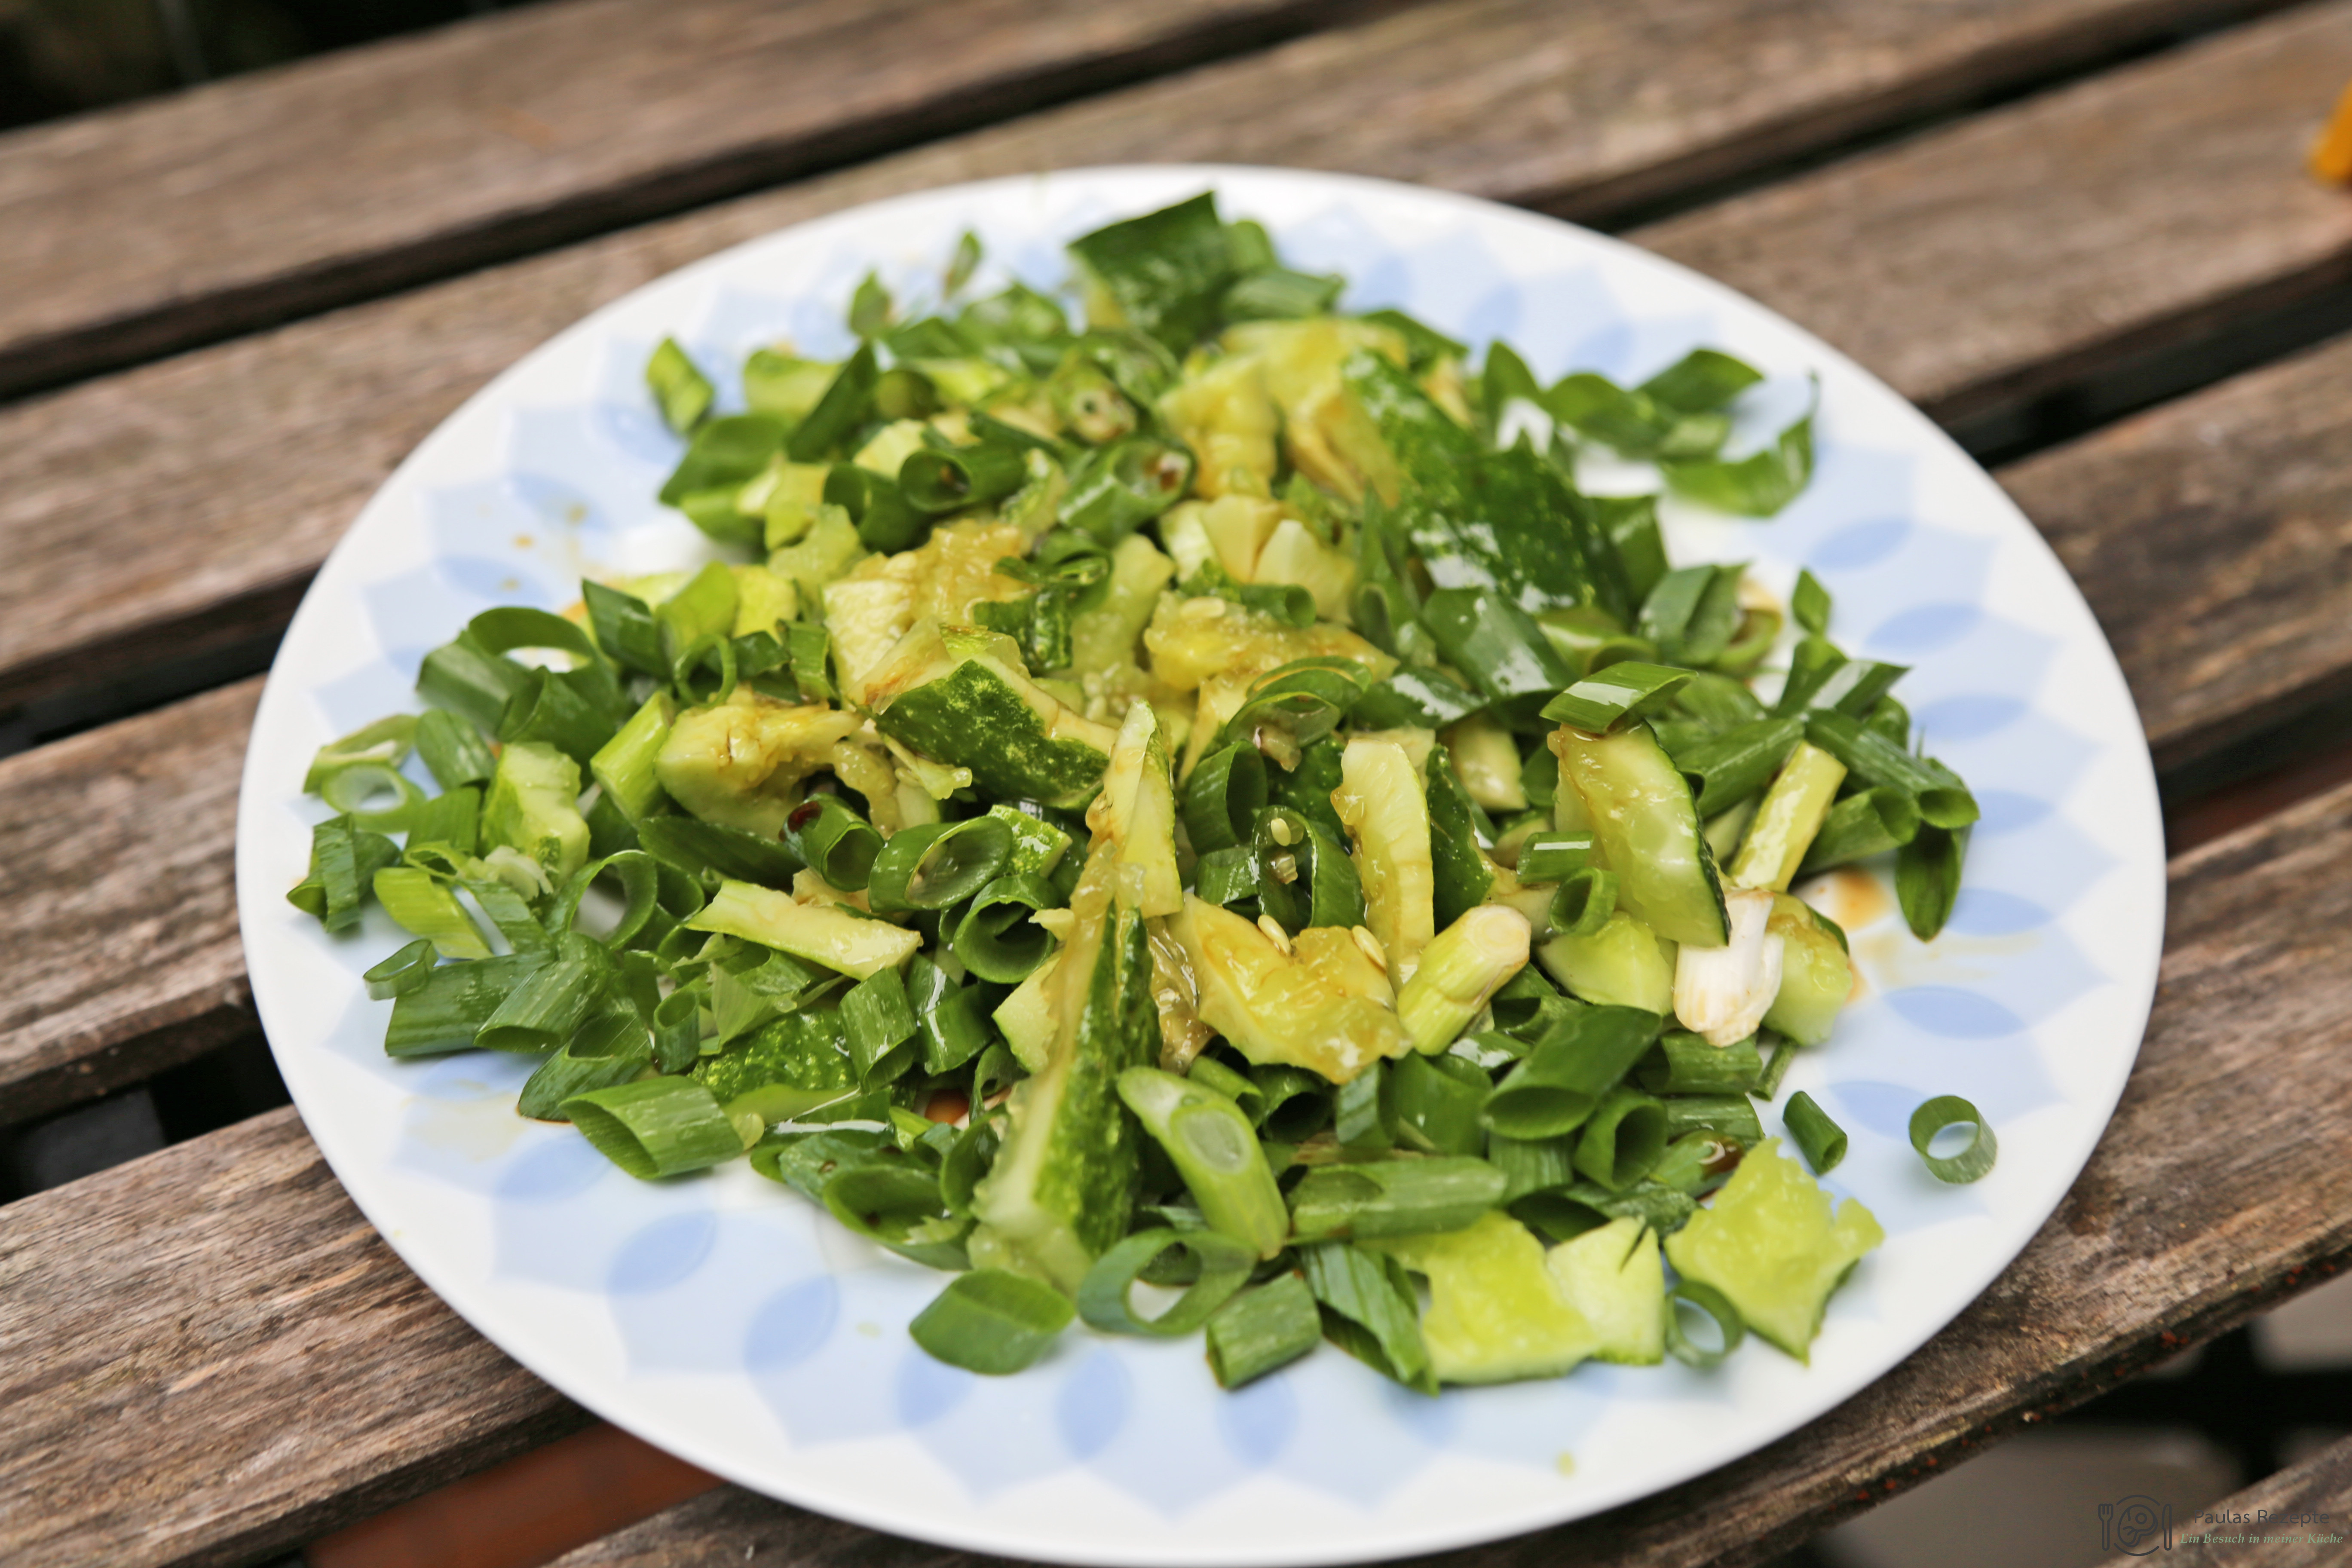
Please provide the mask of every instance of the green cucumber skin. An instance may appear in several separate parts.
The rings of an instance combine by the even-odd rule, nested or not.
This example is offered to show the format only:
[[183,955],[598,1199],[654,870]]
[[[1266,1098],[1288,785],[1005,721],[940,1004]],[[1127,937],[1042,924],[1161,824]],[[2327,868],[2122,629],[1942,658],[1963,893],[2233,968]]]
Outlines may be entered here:
[[1067,1046],[1059,1041],[1045,1069],[1015,1090],[1006,1142],[975,1195],[982,1229],[975,1238],[975,1261],[991,1247],[1001,1248],[1002,1265],[1036,1275],[1072,1293],[1090,1263],[1128,1232],[1139,1178],[1140,1126],[1117,1093],[1117,1079],[1126,1068],[1157,1059],[1157,1024],[1150,995],[1150,958],[1142,920],[1133,915],[1106,910],[1084,1009]]
[[1100,784],[1108,759],[1105,752],[1079,741],[1051,740],[1034,709],[982,663],[965,659],[949,674],[898,695],[875,717],[877,728],[914,751],[942,763],[969,769],[979,790],[993,795],[1032,799],[1064,809],[1080,805]]
[[1038,1207],[1062,1217],[1089,1258],[1097,1257],[1128,1233],[1139,1179],[1140,1126],[1117,1093],[1117,1079],[1126,1068],[1156,1061],[1156,1023],[1150,995],[1150,959],[1142,920],[1114,911],[1115,931],[1103,944],[1093,975],[1034,1195]]
[[1610,868],[1619,877],[1620,900],[1662,938],[1703,947],[1722,947],[1728,942],[1727,918],[1711,851],[1707,848],[1687,783],[1645,724],[1636,722],[1602,737],[1564,727],[1559,733],[1563,784],[1571,784],[1593,818],[1591,829]]

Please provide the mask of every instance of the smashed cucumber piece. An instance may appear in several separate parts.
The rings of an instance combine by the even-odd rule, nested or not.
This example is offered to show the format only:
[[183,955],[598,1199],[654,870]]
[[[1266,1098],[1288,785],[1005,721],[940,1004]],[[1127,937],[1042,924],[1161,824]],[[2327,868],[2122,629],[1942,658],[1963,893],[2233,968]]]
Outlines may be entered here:
[[1675,959],[1647,924],[1623,910],[1617,910],[1599,931],[1588,936],[1557,935],[1541,943],[1536,954],[1544,970],[1577,998],[1595,1005],[1630,1006],[1664,1015],[1672,1013]]
[[1767,934],[1783,942],[1782,979],[1762,1024],[1804,1047],[1823,1044],[1854,987],[1854,973],[1844,946],[1805,903],[1790,894],[1775,894]]
[[1782,1155],[1779,1138],[1768,1138],[1748,1152],[1727,1184],[1664,1245],[1667,1258],[1685,1278],[1712,1286],[1731,1300],[1750,1329],[1803,1363],[1822,1323],[1828,1299],[1858,1260],[1885,1239],[1882,1226],[1857,1199],[1836,1205],[1797,1160]]
[[1550,1248],[1546,1263],[1568,1300],[1591,1323],[1598,1342],[1592,1356],[1599,1361],[1625,1364],[1659,1364],[1664,1359],[1666,1301],[1660,1247],[1656,1232],[1637,1216],[1624,1215]]
[[1560,796],[1573,793],[1582,802],[1605,865],[1617,875],[1619,903],[1666,940],[1710,948],[1727,945],[1730,931],[1716,867],[1701,829],[1689,785],[1646,723],[1636,721],[1601,736],[1562,725],[1549,741],[1559,760]]
[[1002,633],[922,622],[908,633],[872,675],[866,689],[878,729],[927,758],[970,770],[975,786],[992,796],[1024,798],[1064,808],[1081,805],[1101,783],[1117,731],[1072,710],[1028,677],[1016,643]]
[[1543,1244],[1519,1222],[1498,1211],[1489,1211],[1465,1229],[1415,1237],[1359,1242],[1366,1250],[1385,1253],[1430,1280],[1431,1300],[1420,1323],[1433,1373],[1442,1383],[1489,1384],[1561,1375],[1598,1350],[1600,1341],[1592,1325],[1570,1300],[1547,1263]]
[[587,861],[590,843],[590,829],[577,805],[582,787],[578,763],[553,746],[539,742],[512,742],[503,747],[482,809],[481,830],[485,849],[509,846],[536,863],[555,881],[569,877]]
[[1137,704],[1118,733],[1102,796],[1088,814],[1094,841],[1071,900],[1072,930],[1039,994],[1054,1025],[1042,1066],[1012,1091],[1003,1151],[975,1190],[973,1209],[981,1224],[968,1243],[972,1265],[1024,1274],[1074,1295],[1093,1262],[1128,1233],[1139,1181],[1141,1130],[1116,1090],[1121,1073],[1157,1060],[1160,1033],[1151,994],[1152,963],[1145,925],[1163,860],[1172,871],[1174,808],[1165,751],[1149,704]]

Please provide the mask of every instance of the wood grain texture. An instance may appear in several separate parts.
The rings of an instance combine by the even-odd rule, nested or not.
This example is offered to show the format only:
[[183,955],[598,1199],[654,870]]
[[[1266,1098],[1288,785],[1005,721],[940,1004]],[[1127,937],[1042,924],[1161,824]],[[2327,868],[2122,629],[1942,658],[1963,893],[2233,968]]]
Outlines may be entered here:
[[2006,468],[2000,477],[2082,584],[2129,679],[2159,770],[2168,772],[2352,690],[2352,341],[2341,341]]
[[2352,200],[2307,176],[2303,152],[2352,71],[2352,8],[2317,5],[2215,37],[1864,158],[1646,230],[1643,242],[1755,297],[1829,339],[1945,421],[1983,414],[2126,356],[2221,329],[2230,321],[2315,296],[2352,278]]
[[0,926],[5,930],[0,994],[0,1123],[15,1121],[131,1083],[239,1034],[256,1032],[236,923],[230,847],[242,753],[260,692],[257,679],[180,703],[155,720],[94,731],[0,763]]
[[572,0],[338,54],[131,108],[0,136],[0,393],[84,374],[701,203],[1296,32],[1359,8],[1332,0]]
[[[2352,1163],[2313,1159],[2311,1136],[2352,1119],[2352,790],[2343,790],[2173,861],[2166,963],[2149,1033],[2116,1118],[2075,1188],[2016,1262],[1954,1324],[1857,1397],[1780,1443],[1706,1478],[1591,1521],[1438,1560],[1463,1568],[1752,1563],[2352,1264]],[[0,1425],[0,1555],[14,1563],[218,1561],[349,1517],[541,1433],[559,1411],[433,1303],[358,1219],[282,1111],[0,1212],[0,1395],[27,1418]],[[721,1492],[572,1554],[566,1568],[667,1568],[764,1560],[890,1565],[970,1561]],[[154,1533],[126,1540],[134,1517]],[[40,1508],[4,1506],[34,1492]]]
[[[2191,1521],[2176,1521],[2174,1540],[2163,1562],[2183,1568],[2330,1568],[2352,1554],[2352,1438],[2347,1438],[2199,1512],[2267,1519],[2270,1522],[2244,1530]],[[2135,1568],[2150,1561],[2150,1552],[2113,1557],[2105,1568]],[[2315,1515],[2321,1519],[2303,1523],[2285,1522]],[[2231,1541],[2232,1535],[2258,1538]]]
[[[600,303],[720,247],[872,198],[967,178],[1087,163],[1190,159],[1291,164],[1384,174],[1583,214],[1832,138],[1907,105],[2001,80],[2200,13],[2191,5],[2082,0],[1939,0],[1897,7],[1874,0],[1693,0],[1561,12],[1540,0],[1452,0],[1028,119],[859,169],[187,355],[0,410],[0,706],[281,625],[316,563],[395,461],[493,373]],[[2124,280],[2111,309],[2118,322],[2167,315],[2178,302],[2165,279],[2208,238],[2197,212],[2243,184],[2303,191],[2293,148],[2270,166],[2186,170],[2120,197],[2138,228],[2132,247],[2089,242],[2059,247],[2071,298]],[[1720,230],[1673,225],[1659,235],[1754,274],[1801,320],[1851,321],[1856,308],[1837,299],[1846,278],[1901,319],[1912,283],[1762,214],[1740,252]],[[1902,350],[1880,363],[1914,395],[1948,396],[1970,375],[1997,378],[2045,355],[2025,331],[2002,331],[1995,352],[1944,317],[1919,314]],[[1990,206],[1945,212],[1938,244],[1980,222],[2061,229],[2111,199],[2099,169],[2059,166],[2041,188],[1969,189]],[[2144,81],[2145,68],[2094,84],[2119,132],[2171,146],[2179,83]],[[1874,159],[1800,182],[1818,206],[1895,198],[1915,217],[1918,202]],[[2272,227],[2247,237],[2239,286],[2255,293],[2279,267],[2304,267],[2308,245]],[[2240,92],[2224,96],[2252,139],[2293,142],[2306,110]],[[2267,64],[2313,52],[2308,17],[2249,28],[2244,47]],[[2031,159],[2043,127],[2012,114],[1990,117],[1989,161]],[[2051,242],[2036,241],[1998,265],[2032,273]]]
[[402,1265],[345,1196],[290,1110],[285,1109],[0,1209],[0,1560],[16,1565],[230,1563],[297,1543],[355,1517],[586,1423],[587,1416],[483,1342]]

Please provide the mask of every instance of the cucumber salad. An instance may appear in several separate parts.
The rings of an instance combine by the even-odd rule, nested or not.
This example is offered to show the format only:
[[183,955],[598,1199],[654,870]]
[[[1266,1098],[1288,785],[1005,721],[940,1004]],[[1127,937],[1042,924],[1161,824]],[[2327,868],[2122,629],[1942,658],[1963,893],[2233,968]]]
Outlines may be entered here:
[[[1830,638],[1831,596],[1807,574],[1784,605],[1735,564],[1670,560],[1657,498],[1769,518],[1809,482],[1811,414],[1733,458],[1733,413],[1760,373],[1705,348],[1632,387],[1587,371],[1545,384],[1506,343],[1471,350],[1397,310],[1339,311],[1343,279],[1286,268],[1258,224],[1224,221],[1207,194],[1074,241],[1073,309],[1026,285],[976,290],[974,237],[909,301],[868,275],[848,307],[856,352],[820,363],[781,344],[751,353],[723,413],[709,367],[666,340],[646,369],[650,403],[683,445],[661,497],[715,542],[699,570],[584,582],[572,609],[491,608],[422,661],[423,713],[391,716],[320,750],[304,784],[330,808],[292,902],[342,932],[373,902],[415,939],[366,973],[395,1058],[487,1048],[536,1057],[518,1113],[570,1124],[634,1177],[667,1181],[739,1159],[944,1282],[910,1332],[929,1354],[982,1373],[1019,1372],[1070,1330],[1203,1338],[1213,1375],[1234,1388],[1330,1342],[1413,1389],[1565,1374],[1580,1362],[1716,1363],[1753,1334],[1804,1361],[1833,1290],[1884,1234],[1862,1203],[1822,1189],[1847,1139],[1807,1095],[1773,1108],[1792,1057],[1828,1045],[1855,982],[1842,930],[1789,890],[1814,872],[1889,856],[1902,914],[1923,941],[1950,914],[1976,804],[1957,774],[1916,749],[1895,666],[1847,655]],[[1966,1100],[1920,1106],[1911,1138],[1937,1177],[1972,1181],[1992,1163],[1993,1134]],[[1585,459],[1650,475],[1652,494],[1585,493]]]

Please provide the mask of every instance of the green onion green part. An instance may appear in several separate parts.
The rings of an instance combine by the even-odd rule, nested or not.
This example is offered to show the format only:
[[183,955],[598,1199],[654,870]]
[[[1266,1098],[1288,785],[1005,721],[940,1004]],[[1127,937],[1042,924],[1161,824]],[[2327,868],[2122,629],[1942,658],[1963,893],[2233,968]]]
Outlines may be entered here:
[[[1997,1140],[1990,1126],[1970,1101],[1957,1096],[1938,1096],[1925,1102],[1913,1112],[1908,1124],[1910,1142],[1936,1179],[1950,1184],[1967,1184],[1979,1179],[1993,1167],[1997,1155]],[[1930,1151],[1935,1138],[1946,1128],[1972,1123],[1974,1131],[1967,1146],[1950,1156],[1937,1156]]]
[[1807,1091],[1794,1093],[1783,1111],[1784,1125],[1815,1174],[1825,1174],[1842,1162],[1848,1146],[1848,1136],[1819,1106]]

